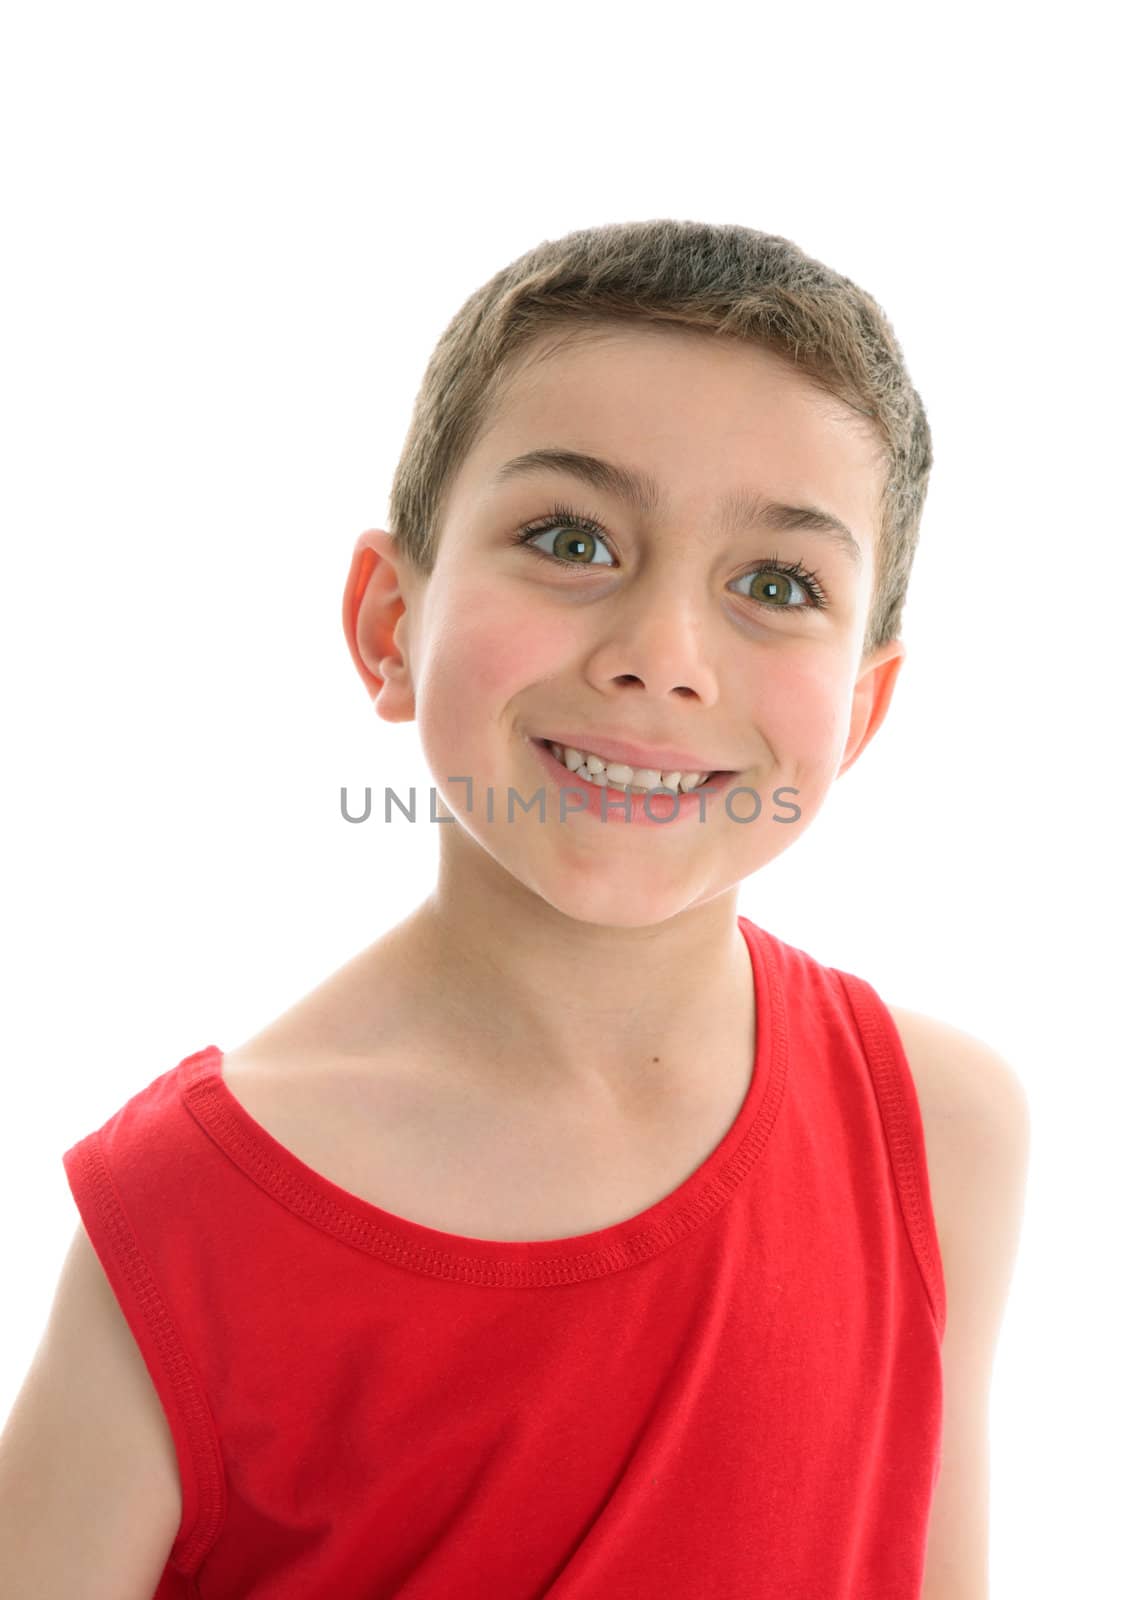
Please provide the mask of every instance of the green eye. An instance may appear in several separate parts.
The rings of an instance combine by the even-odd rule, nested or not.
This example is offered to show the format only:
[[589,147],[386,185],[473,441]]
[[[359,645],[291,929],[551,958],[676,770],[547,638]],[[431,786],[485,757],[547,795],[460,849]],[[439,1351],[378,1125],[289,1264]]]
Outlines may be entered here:
[[[532,546],[539,554],[564,566],[587,567],[608,567],[615,564],[612,560],[596,561],[590,559],[597,547],[606,548],[606,533],[595,520],[565,507],[556,506],[551,515],[520,529],[514,537],[515,543]],[[786,563],[775,556],[752,569],[737,582],[767,574],[763,581],[764,592],[743,595],[765,610],[824,610],[829,602],[816,575],[797,561]],[[809,601],[792,603],[790,596],[792,581],[810,596]],[[539,547],[534,541],[547,535],[554,535],[550,550]]]
[[790,590],[793,582],[801,588],[809,587],[806,580],[810,576],[795,563],[790,567],[772,561],[745,575],[745,579],[752,578],[760,579],[763,574],[769,575],[763,579],[763,594],[751,593],[747,597],[754,599],[760,604],[779,609],[799,609],[807,606],[805,600],[799,605],[792,605],[790,598]]
[[581,523],[579,519],[561,517],[545,521],[541,524],[525,529],[522,542],[533,544],[536,549],[535,540],[549,534],[555,535],[551,549],[541,552],[567,565],[613,565],[612,561],[594,563],[588,559],[597,545],[605,545],[597,530]]

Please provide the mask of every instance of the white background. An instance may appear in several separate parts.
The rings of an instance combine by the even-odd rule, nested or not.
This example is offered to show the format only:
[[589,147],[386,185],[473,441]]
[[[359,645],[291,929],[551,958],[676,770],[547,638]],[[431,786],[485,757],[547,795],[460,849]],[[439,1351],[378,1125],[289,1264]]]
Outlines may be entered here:
[[945,1018],[993,1044],[1025,1081],[1034,1129],[1026,1221],[993,1387],[992,1594],[1110,1593],[1128,1561],[1117,1531],[1127,1509],[1129,1069],[1124,755],[1129,690],[1128,295],[1120,57],[1102,6],[1035,9],[602,7],[563,8],[486,6],[393,15],[379,5],[10,5],[0,41],[3,169],[2,417],[5,978],[0,1187],[6,1303],[0,1355],[0,1415],[11,1405],[40,1336],[75,1214],[61,1153],[191,1050],[242,1041],[415,906],[433,884],[436,828],[342,822],[339,787],[430,785],[413,729],[374,716],[340,632],[341,593],[357,533],[385,523],[389,483],[428,354],[455,310],[489,275],[541,239],[602,222],[674,215],[780,232],[871,291],[891,317],[930,419],[937,457],[903,631],[910,652],[886,727],[797,844],[741,888],[741,911],[823,961],[866,976],[888,1001]]

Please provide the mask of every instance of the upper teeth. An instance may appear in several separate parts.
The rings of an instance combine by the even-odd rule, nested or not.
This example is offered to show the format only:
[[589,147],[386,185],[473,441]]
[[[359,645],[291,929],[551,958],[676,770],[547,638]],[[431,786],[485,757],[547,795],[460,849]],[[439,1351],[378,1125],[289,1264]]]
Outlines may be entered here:
[[655,769],[634,769],[627,765],[605,761],[599,756],[549,741],[550,748],[557,759],[573,772],[585,767],[584,776],[601,788],[608,785],[625,789],[647,790],[663,787],[675,792],[687,792],[705,782],[709,774],[672,772],[664,774]]

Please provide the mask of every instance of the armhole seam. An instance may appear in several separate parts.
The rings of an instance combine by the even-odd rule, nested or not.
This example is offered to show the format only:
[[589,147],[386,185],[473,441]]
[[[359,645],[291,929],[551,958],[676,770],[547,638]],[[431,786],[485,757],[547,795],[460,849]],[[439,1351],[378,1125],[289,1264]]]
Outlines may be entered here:
[[868,984],[857,976],[835,970],[848,1000],[871,1077],[898,1195],[904,1224],[939,1337],[943,1339],[947,1312],[946,1291],[934,1218],[925,1157],[916,1146],[917,1131],[923,1147],[923,1127],[915,1083],[907,1063],[898,1053],[902,1046],[891,1016],[887,1026],[879,1011],[885,1004]]
[[[76,1204],[82,1194],[88,1203],[78,1208],[100,1258],[110,1256],[127,1284],[133,1302],[126,1320],[132,1324],[136,1316],[145,1328],[161,1362],[167,1385],[159,1394],[164,1408],[166,1392],[171,1393],[184,1429],[196,1501],[195,1513],[187,1525],[183,1519],[167,1560],[185,1578],[192,1579],[218,1537],[226,1516],[226,1487],[220,1445],[204,1387],[164,1297],[139,1246],[110,1172],[99,1132],[93,1132],[67,1152],[63,1160]],[[151,1365],[147,1352],[139,1348],[147,1367]],[[93,1208],[94,1229],[89,1228]]]

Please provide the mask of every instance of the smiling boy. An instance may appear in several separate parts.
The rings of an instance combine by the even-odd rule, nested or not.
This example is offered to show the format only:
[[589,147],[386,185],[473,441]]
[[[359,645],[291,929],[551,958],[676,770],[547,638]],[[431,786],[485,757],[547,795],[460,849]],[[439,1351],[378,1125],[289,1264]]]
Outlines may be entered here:
[[[931,460],[927,423],[886,320],[870,297],[784,240],[741,229],[658,221],[587,231],[544,243],[484,285],[453,320],[430,364],[394,485],[391,527],[359,538],[343,596],[346,642],[380,718],[414,722],[447,811],[435,888],[415,912],[238,1050],[197,1052],[178,1067],[176,1114],[219,1146],[231,1266],[172,1270],[156,1220],[142,1242],[191,1352],[226,1492],[210,1521],[208,1449],[178,1432],[186,1409],[145,1349],[142,1312],[107,1294],[82,1229],[65,1271],[101,1303],[138,1449],[115,1483],[145,1508],[130,1595],[208,1570],[211,1592],[593,1597],[737,1595],[972,1600],[987,1594],[987,1388],[1021,1220],[1029,1126],[1019,1078],[992,1050],[944,1023],[884,1005],[865,981],[827,967],[737,915],[738,885],[796,842],[883,723],[906,650],[897,633]],[[95,1217],[96,1182],[68,1152],[68,1174],[107,1277],[118,1257]],[[221,1331],[192,1319],[202,1272],[223,1313]],[[287,1287],[285,1317],[264,1304],[267,1259]],[[150,1189],[118,1174],[133,1229]]]

